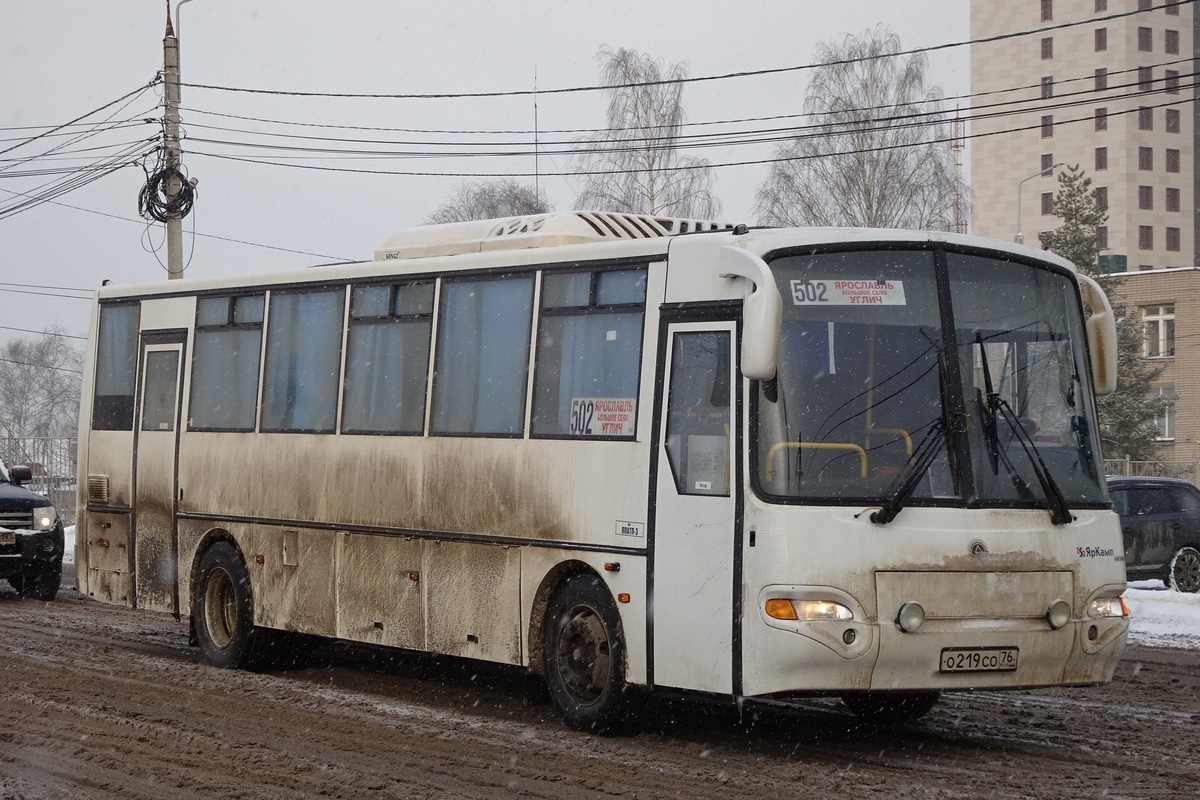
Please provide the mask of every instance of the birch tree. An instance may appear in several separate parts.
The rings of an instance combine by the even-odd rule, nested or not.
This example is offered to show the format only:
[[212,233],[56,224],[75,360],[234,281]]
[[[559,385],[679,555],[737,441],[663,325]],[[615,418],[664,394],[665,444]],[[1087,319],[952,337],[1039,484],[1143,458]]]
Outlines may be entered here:
[[549,202],[533,188],[510,179],[493,180],[463,183],[426,219],[427,224],[437,224],[518,216],[550,212]]
[[680,138],[685,120],[681,80],[687,77],[686,67],[680,64],[669,65],[637,51],[623,48],[615,50],[607,47],[600,49],[601,81],[610,87],[605,129],[579,143],[574,161],[577,169],[587,173],[574,205],[582,209],[710,219],[720,214],[721,205],[712,190],[712,170],[707,160],[684,155],[680,150]]
[[811,123],[776,148],[769,175],[756,194],[756,211],[762,224],[792,226],[852,226],[952,230],[966,191],[954,168],[950,128],[941,109],[942,90],[927,86],[928,61],[923,54],[898,55],[902,49],[898,35],[882,25],[859,36],[847,35],[839,43],[819,45],[803,108]]

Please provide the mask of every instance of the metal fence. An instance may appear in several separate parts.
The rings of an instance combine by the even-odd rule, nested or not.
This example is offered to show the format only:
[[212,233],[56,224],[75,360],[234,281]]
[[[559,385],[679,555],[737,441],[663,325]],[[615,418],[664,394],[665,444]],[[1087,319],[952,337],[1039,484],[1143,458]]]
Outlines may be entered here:
[[56,507],[65,524],[74,525],[76,498],[77,437],[0,437],[0,457],[7,466],[29,465],[34,477],[26,486],[32,490],[47,496]]
[[1192,461],[1138,461],[1127,459],[1104,459],[1104,466],[1105,474],[1114,476],[1161,477],[1181,478],[1197,484],[1199,463]]

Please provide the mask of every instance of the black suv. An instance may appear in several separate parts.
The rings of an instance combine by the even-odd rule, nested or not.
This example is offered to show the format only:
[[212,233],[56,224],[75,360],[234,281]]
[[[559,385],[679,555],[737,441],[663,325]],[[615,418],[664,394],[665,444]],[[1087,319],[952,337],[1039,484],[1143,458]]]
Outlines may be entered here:
[[1182,592],[1200,592],[1200,489],[1187,481],[1168,478],[1134,477],[1108,477],[1108,486],[1114,507],[1120,516],[1123,535],[1127,576],[1131,579],[1162,579],[1166,585]]
[[16,466],[7,470],[0,461],[0,578],[5,578],[21,596],[42,600],[53,600],[60,586],[64,545],[64,528],[55,508],[47,498],[21,486],[32,479],[32,470],[27,466]]

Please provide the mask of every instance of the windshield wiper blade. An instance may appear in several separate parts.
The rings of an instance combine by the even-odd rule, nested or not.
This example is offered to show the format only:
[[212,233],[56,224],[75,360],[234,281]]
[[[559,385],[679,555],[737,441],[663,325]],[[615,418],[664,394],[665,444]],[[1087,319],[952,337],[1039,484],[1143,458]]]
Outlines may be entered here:
[[1028,493],[1028,488],[1015,467],[1001,449],[996,424],[997,417],[1003,418],[1024,450],[1042,490],[1053,524],[1065,524],[1073,520],[1064,495],[1054,479],[1040,452],[1009,404],[995,391],[992,381],[984,343],[981,335],[977,333],[976,340],[979,348],[986,395],[984,407],[990,418],[983,420],[982,427],[988,441],[990,457],[994,474],[998,472],[998,462],[1002,459],[1009,470],[1018,489]]
[[897,515],[946,444],[945,426],[942,420],[938,420],[931,427],[915,452],[905,471],[897,478],[892,490],[879,509],[870,515],[870,521],[881,525],[891,522]]

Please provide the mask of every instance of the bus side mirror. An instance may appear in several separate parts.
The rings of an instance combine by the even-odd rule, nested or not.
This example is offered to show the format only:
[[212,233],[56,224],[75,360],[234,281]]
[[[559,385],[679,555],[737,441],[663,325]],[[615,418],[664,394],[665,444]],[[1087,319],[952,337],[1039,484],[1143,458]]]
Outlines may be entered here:
[[1087,275],[1078,274],[1083,301],[1091,308],[1091,315],[1085,320],[1092,374],[1096,392],[1100,395],[1110,394],[1115,391],[1117,384],[1117,337],[1114,312],[1106,295],[1097,282]]
[[744,278],[752,282],[753,288],[744,301],[742,319],[740,371],[748,380],[772,380],[776,374],[782,311],[782,299],[770,269],[762,259],[741,247],[727,245],[720,248],[720,275],[725,278]]

